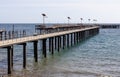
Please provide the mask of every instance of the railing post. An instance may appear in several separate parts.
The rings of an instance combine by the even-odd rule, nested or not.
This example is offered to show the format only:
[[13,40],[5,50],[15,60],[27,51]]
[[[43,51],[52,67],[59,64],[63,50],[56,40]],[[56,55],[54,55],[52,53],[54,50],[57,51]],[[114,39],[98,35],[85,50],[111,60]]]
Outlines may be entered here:
[[5,31],[4,35],[4,39],[7,40],[7,32]]
[[2,32],[0,32],[0,42],[2,39]]

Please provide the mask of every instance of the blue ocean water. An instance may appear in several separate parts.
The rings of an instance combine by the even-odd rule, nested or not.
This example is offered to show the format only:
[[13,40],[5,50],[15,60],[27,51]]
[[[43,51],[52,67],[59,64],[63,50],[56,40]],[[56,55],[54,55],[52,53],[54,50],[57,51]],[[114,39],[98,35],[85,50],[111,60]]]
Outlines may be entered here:
[[[46,59],[45,60],[42,56],[40,40],[39,43],[39,47],[38,51],[39,55],[39,62],[37,63],[34,62],[33,53],[33,47],[32,43],[28,43],[27,46],[27,68],[25,71],[22,67],[22,46],[15,45],[14,48],[14,68],[12,76],[14,77],[18,76],[19,77],[101,77],[105,76],[120,77],[120,36],[120,29],[100,29],[100,33],[99,34],[88,39],[79,43],[78,45],[68,48],[70,49],[60,50],[62,51],[58,53],[56,50],[55,53],[53,56],[48,52],[48,55]],[[6,75],[7,67],[7,50],[5,49],[0,49],[0,74],[3,75],[3,74]],[[28,29],[32,34],[32,32],[34,28],[34,24],[30,25],[23,25],[23,23],[20,27],[20,25],[16,26],[16,29]],[[11,29],[6,26],[10,26],[8,25],[0,25],[2,27],[7,27],[4,29]]]

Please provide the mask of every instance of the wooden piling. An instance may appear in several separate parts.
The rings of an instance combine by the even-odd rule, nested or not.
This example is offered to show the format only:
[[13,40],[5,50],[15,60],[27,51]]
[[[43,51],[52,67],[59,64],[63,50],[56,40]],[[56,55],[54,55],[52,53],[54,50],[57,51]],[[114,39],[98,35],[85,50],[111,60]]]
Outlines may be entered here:
[[80,41],[82,41],[82,32],[80,32]]
[[23,43],[23,67],[25,70],[26,66],[26,43]]
[[42,47],[43,51],[43,55],[46,59],[47,55],[45,54],[47,54],[46,49],[46,40],[48,39],[43,39],[42,42]]
[[79,32],[79,43],[81,40],[81,32]]
[[57,37],[55,37],[55,51],[57,48]]
[[11,47],[11,65],[13,68],[13,52],[14,48],[13,50],[13,44]]
[[67,46],[69,49],[69,34],[67,34]]
[[74,33],[74,46],[76,43],[76,33]]
[[51,49],[52,47],[51,51],[52,49],[52,54],[54,54],[54,38],[52,36],[51,41]]
[[38,41],[34,41],[33,43],[34,47],[34,58],[35,62],[38,62]]
[[52,48],[51,50],[52,46],[51,48],[52,42],[52,38],[49,38],[49,52],[51,52]]
[[82,36],[83,40],[86,39],[85,35],[85,31],[82,31]]
[[58,46],[57,44],[58,48],[58,53],[60,50],[60,36],[56,37],[58,38]]
[[77,45],[79,43],[78,34],[78,32],[76,32],[76,37]]
[[8,74],[11,74],[12,67],[12,63],[11,60],[12,62],[11,58],[12,54],[11,53],[11,46],[10,46],[6,48],[8,49],[7,50],[8,62]]
[[82,30],[81,35],[82,41],[84,38],[83,31]]
[[63,35],[63,49],[65,49],[66,45],[66,37],[67,36]]
[[73,39],[73,34],[71,32],[71,45],[72,47]]
[[62,46],[61,39],[61,35],[59,38],[60,44],[60,49]]

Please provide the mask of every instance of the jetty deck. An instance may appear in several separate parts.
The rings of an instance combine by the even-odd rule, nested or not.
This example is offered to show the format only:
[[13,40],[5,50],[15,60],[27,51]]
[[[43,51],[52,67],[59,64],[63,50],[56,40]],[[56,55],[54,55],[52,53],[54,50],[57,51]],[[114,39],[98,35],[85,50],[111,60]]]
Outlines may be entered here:
[[77,32],[82,31],[93,29],[98,28],[98,26],[94,26],[96,27],[91,27],[80,29],[73,30],[67,31],[58,32],[46,34],[33,36],[25,37],[13,39],[0,41],[0,48],[3,47],[9,46],[17,44],[21,44],[22,43],[34,41],[38,40],[45,39],[52,37],[64,35]]

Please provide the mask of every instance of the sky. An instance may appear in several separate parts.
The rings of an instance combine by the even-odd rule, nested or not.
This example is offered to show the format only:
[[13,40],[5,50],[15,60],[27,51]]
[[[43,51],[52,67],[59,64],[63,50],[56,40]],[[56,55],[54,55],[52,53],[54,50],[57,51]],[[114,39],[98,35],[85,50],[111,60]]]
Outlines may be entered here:
[[[45,18],[45,22],[48,23],[67,23],[67,17],[71,17],[70,23],[80,23],[80,18],[83,18],[83,22],[86,23],[88,23],[88,19],[91,19],[91,24],[92,23],[120,23],[120,0],[0,0],[0,23],[42,23],[42,15],[40,14],[45,13],[47,16],[47,18]],[[94,19],[98,20],[96,22],[92,21]]]

